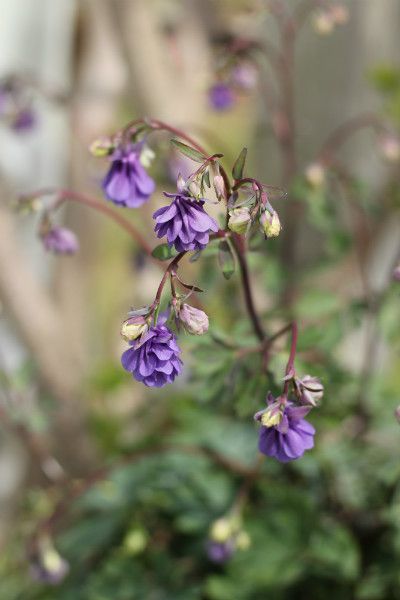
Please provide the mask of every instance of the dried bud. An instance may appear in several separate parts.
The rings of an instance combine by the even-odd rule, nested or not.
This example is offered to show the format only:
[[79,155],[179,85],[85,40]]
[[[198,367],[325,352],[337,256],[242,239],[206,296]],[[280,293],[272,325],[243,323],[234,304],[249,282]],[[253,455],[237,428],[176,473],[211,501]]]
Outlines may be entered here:
[[315,407],[322,398],[324,391],[324,387],[319,378],[307,375],[300,379],[295,377],[295,384],[299,399],[303,404],[310,405]]
[[260,222],[262,229],[264,233],[267,238],[276,237],[278,236],[281,230],[281,226],[278,214],[276,211],[270,212],[266,210],[261,214],[260,218]]
[[311,185],[316,188],[320,187],[324,184],[325,180],[325,174],[326,176],[325,168],[319,163],[316,162],[311,164],[307,167],[305,171],[305,175],[307,182]]
[[181,307],[178,313],[178,317],[183,326],[188,333],[195,335],[201,335],[207,332],[209,327],[209,320],[207,314],[203,311],[195,308],[185,303]]
[[230,230],[236,233],[241,234],[245,234],[248,230],[249,226],[251,222],[251,218],[250,211],[248,207],[241,207],[239,208],[235,208],[229,211],[230,218],[229,216],[228,226]]
[[395,281],[400,281],[400,264],[398,264],[394,269],[392,273],[392,276]]
[[103,136],[93,141],[89,147],[89,150],[92,155],[96,157],[104,157],[109,155],[113,152],[114,148],[113,141],[108,136]]
[[218,174],[219,175],[215,175],[213,179],[213,183],[216,194],[218,198],[219,199],[223,198],[225,194],[225,185],[224,180],[222,176]]
[[393,162],[398,162],[400,159],[400,139],[396,135],[392,134],[386,134],[380,138],[379,144],[383,155],[388,161]]
[[148,324],[146,320],[143,316],[133,316],[124,321],[121,328],[121,336],[128,342],[134,341],[148,330]]
[[313,17],[313,25],[314,29],[318,34],[323,35],[329,35],[334,30],[335,24],[335,20],[332,15],[330,11],[326,10],[318,10]]
[[335,24],[339,25],[343,25],[347,23],[349,19],[349,11],[347,7],[341,4],[337,4],[333,6],[332,6],[330,10],[331,15],[333,20]]

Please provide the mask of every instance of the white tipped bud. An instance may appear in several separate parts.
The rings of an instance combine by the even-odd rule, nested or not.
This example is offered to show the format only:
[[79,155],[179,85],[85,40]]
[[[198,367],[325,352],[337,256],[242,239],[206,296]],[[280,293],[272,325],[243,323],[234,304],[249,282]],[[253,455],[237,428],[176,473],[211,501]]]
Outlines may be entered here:
[[261,214],[260,218],[260,222],[262,229],[264,233],[267,238],[276,237],[278,236],[281,230],[281,226],[278,214],[276,211],[270,212],[266,210]]
[[306,168],[305,172],[305,176],[308,183],[314,187],[320,187],[324,184],[325,180],[326,172],[324,167],[319,163],[316,162],[311,164]]
[[135,316],[130,318],[123,322],[121,329],[121,336],[128,342],[136,340],[138,338],[148,330],[148,324],[143,316]]
[[230,218],[229,216],[228,226],[230,230],[241,235],[246,233],[251,222],[251,218],[250,211],[248,207],[241,207],[239,208],[235,208],[229,211]]
[[191,334],[196,335],[201,335],[207,332],[209,327],[209,320],[207,315],[204,311],[195,308],[185,303],[181,307],[178,314],[179,319],[186,331]]
[[219,199],[223,198],[225,193],[225,185],[224,180],[222,176],[218,174],[219,175],[215,175],[213,179],[213,183],[216,194],[218,198]]
[[331,34],[335,26],[335,21],[330,11],[324,10],[319,10],[314,14],[313,19],[313,25],[314,29],[318,34],[323,35],[327,35]]

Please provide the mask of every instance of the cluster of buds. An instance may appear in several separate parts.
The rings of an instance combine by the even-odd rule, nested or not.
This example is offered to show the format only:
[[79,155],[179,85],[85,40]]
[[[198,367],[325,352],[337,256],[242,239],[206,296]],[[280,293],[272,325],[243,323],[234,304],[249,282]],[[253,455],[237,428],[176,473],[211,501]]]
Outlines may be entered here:
[[31,556],[29,561],[30,565],[30,574],[35,581],[38,581],[52,585],[57,585],[61,583],[69,572],[69,564],[56,550],[50,538],[46,536],[40,539],[35,553]]
[[338,3],[318,9],[313,16],[313,26],[316,32],[321,35],[328,35],[333,32],[336,26],[345,25],[349,19],[349,12],[346,6]]
[[207,547],[207,555],[212,562],[219,563],[227,562],[233,555],[237,551],[243,551],[248,549],[251,543],[248,533],[243,529],[240,516],[234,513],[218,519],[211,525],[208,538]]

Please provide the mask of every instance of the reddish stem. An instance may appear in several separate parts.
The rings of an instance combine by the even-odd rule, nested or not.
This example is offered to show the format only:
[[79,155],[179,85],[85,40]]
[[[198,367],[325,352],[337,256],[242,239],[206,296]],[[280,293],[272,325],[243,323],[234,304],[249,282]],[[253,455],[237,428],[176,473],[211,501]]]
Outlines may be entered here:
[[[298,329],[297,323],[294,321],[291,325],[292,332],[291,345],[290,352],[286,368],[285,375],[287,376],[294,372],[294,362],[296,354],[297,349]],[[283,395],[287,395],[289,388],[290,381],[289,379],[285,381]]]

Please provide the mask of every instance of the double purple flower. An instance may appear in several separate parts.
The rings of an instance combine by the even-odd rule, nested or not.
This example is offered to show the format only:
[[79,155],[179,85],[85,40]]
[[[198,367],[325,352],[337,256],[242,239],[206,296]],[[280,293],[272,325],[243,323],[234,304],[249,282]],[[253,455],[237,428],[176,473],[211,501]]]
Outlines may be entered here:
[[112,162],[109,170],[102,183],[103,190],[107,198],[118,205],[133,208],[141,206],[151,195],[155,190],[155,182],[148,174],[140,162],[140,158],[141,148],[138,145],[127,148],[117,148],[112,155]]
[[156,211],[153,216],[156,222],[155,229],[158,239],[167,236],[169,247],[174,246],[178,252],[193,250],[201,250],[205,248],[209,241],[209,235],[210,231],[217,232],[219,228],[217,222],[207,214],[203,207],[204,199],[197,200],[191,197],[180,194],[169,194],[164,192],[164,195],[174,199],[170,205],[161,208]]
[[311,449],[314,445],[314,438],[315,430],[313,426],[303,418],[310,410],[310,406],[297,406],[280,398],[275,400],[271,394],[268,394],[267,401],[269,407],[257,413],[254,418],[261,422],[262,426],[260,430],[259,445],[260,452],[268,456],[275,458],[281,462],[288,462],[299,458],[303,455],[305,451]]
[[152,327],[137,341],[133,341],[131,347],[123,353],[121,360],[123,368],[132,374],[135,379],[150,387],[160,387],[173,382],[176,376],[181,372],[182,366],[182,362],[179,356],[181,351],[177,343],[176,336],[172,333],[170,329],[163,324],[159,324]]

